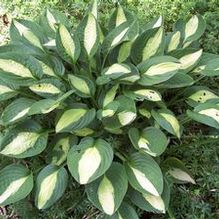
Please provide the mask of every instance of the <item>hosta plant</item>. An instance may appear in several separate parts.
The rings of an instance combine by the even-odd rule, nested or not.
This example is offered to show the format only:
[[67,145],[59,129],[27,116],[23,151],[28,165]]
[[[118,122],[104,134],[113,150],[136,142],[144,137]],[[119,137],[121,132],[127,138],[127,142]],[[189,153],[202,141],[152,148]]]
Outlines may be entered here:
[[[97,1],[93,1],[84,18],[78,25],[76,29],[72,29],[66,17],[59,12],[49,9],[35,22],[27,20],[13,20],[10,29],[10,43],[0,48],[0,101],[6,101],[1,117],[2,131],[0,145],[0,155],[12,158],[13,164],[4,167],[0,172],[0,205],[4,206],[18,201],[26,197],[33,198],[37,208],[43,210],[49,208],[64,195],[69,177],[73,177],[76,182],[82,185],[90,202],[103,213],[105,218],[116,218],[133,219],[137,218],[136,207],[149,212],[164,213],[168,210],[170,195],[170,184],[175,183],[196,183],[190,172],[180,160],[174,157],[166,157],[162,155],[169,144],[179,140],[186,131],[182,126],[191,119],[217,129],[219,128],[219,98],[215,91],[199,83],[202,78],[219,76],[218,56],[204,52],[197,46],[197,42],[205,30],[205,24],[201,16],[196,15],[187,20],[180,20],[175,24],[171,33],[165,33],[163,17],[159,17],[140,28],[136,16],[119,5],[112,14],[107,25],[98,23]],[[31,164],[37,156],[42,163],[35,169]]]

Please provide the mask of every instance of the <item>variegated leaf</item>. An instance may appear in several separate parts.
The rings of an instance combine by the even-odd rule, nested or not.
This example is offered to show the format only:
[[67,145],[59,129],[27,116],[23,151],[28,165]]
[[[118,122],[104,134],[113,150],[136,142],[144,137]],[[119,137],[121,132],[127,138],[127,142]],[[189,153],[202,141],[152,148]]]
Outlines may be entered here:
[[97,51],[100,42],[100,38],[98,24],[96,19],[92,13],[90,13],[82,20],[77,29],[77,33],[81,42],[82,47],[85,51],[88,57],[92,57]]
[[196,121],[212,127],[219,129],[219,105],[214,103],[208,102],[200,104],[199,105],[195,107],[193,111],[189,110],[187,110],[187,115],[192,119]]
[[162,98],[160,93],[157,91],[151,89],[147,89],[141,88],[143,89],[138,89],[124,90],[124,95],[126,95],[126,96],[138,101],[141,101],[146,100],[155,102],[160,101],[161,101]]
[[181,32],[179,31],[175,31],[177,32],[173,32],[168,35],[167,34],[166,41],[166,51],[169,52],[173,51],[179,48],[181,44]]
[[136,113],[136,109],[134,100],[125,96],[120,96],[115,99],[118,103],[118,108],[115,113],[111,117],[107,117],[104,119],[102,121],[104,125],[107,130],[115,130],[127,125],[131,124],[135,119],[137,115]]
[[36,48],[38,52],[42,52],[44,50],[42,44],[45,39],[45,37],[42,31],[41,30],[39,25],[33,22],[26,20],[21,20],[13,19],[10,28],[10,36],[13,42],[21,42],[29,46],[32,46]]
[[202,53],[202,49],[191,48],[187,48],[185,49],[181,49],[170,52],[169,55],[170,55],[178,59],[181,64],[180,68],[180,72],[185,73],[187,73],[193,69],[198,63],[201,57]]
[[46,34],[49,38],[55,39],[57,29],[58,29],[59,24],[63,24],[67,27],[71,26],[69,24],[68,18],[65,15],[58,11],[53,9],[49,9],[47,8],[44,12],[42,16],[41,15],[39,21],[42,28]]
[[164,18],[162,16],[158,16],[160,17],[157,17],[153,19],[149,22],[144,25],[143,24],[142,31],[143,32],[147,30],[157,28],[163,26],[164,22]]
[[131,57],[134,63],[137,64],[150,58],[156,55],[163,55],[164,49],[164,30],[162,26],[157,28],[147,30],[145,31],[137,37],[133,44],[131,51]]
[[111,31],[108,34],[105,38],[102,45],[102,51],[104,54],[108,54],[111,50],[119,45],[124,42],[133,40],[133,39],[137,37],[139,30],[138,20],[134,20],[131,24],[129,22],[125,22],[120,25],[116,27]]
[[206,26],[205,22],[201,15],[193,15],[193,16],[185,21],[180,20],[176,23],[175,28],[175,30],[179,30],[181,33],[183,41],[184,47],[184,48],[190,45],[191,43],[192,42],[197,40],[201,37],[205,30]]
[[102,92],[100,97],[99,100],[99,105],[103,108],[113,101],[115,98],[117,91],[119,87],[119,85],[117,84]]
[[18,91],[15,91],[19,88],[17,86],[13,86],[6,83],[0,80],[0,101],[8,100],[8,99],[12,98],[18,94]]
[[37,177],[36,184],[35,200],[35,204],[38,209],[46,209],[48,208],[60,199],[60,198],[64,193],[67,186],[68,180],[68,174],[64,167],[58,167],[54,165],[50,164],[42,169],[38,175]]
[[161,130],[154,127],[148,127],[140,131],[136,128],[131,128],[129,131],[129,137],[134,147],[139,150],[147,153],[152,156],[158,156],[162,154],[165,150],[168,144],[168,140],[164,133]]
[[64,93],[65,91],[65,87],[63,83],[60,80],[56,79],[52,78],[54,79],[42,79],[42,80],[35,83],[29,87],[29,89],[40,96],[47,98],[56,97]]
[[106,142],[106,141],[102,139],[98,139],[96,140],[92,138],[88,137],[83,139],[82,140],[78,146],[72,148],[68,154],[67,160],[68,166],[69,169],[72,175],[75,179],[77,181],[81,184],[85,184],[89,183],[93,181],[105,173],[106,171],[110,166],[112,162],[113,156],[113,152],[110,144]]
[[96,115],[95,109],[89,109],[80,107],[78,108],[73,108],[65,110],[60,116],[57,122],[56,127],[56,131],[57,133],[62,132],[71,132],[77,130],[79,130],[85,127],[95,118],[95,113]]
[[77,145],[78,141],[78,138],[74,135],[70,134],[59,134],[61,135],[57,135],[52,141],[50,145],[51,146],[51,150],[48,155],[48,163],[50,163],[59,166],[64,162],[66,161],[68,152],[73,145]]
[[35,102],[36,101],[31,99],[25,98],[20,98],[16,100],[15,100],[5,108],[1,116],[2,121],[4,125],[7,125],[15,123],[27,117],[28,115],[29,110],[31,107]]
[[85,76],[69,74],[68,77],[71,84],[76,91],[76,95],[77,94],[80,96],[85,98],[88,97],[94,96],[95,92],[95,85],[92,80]]
[[176,74],[181,67],[180,63],[177,59],[170,56],[157,56],[159,57],[154,57],[150,59],[139,64],[138,66],[139,72],[140,70],[141,77],[138,83],[144,86],[148,86],[160,83],[168,80]]
[[216,99],[218,99],[219,101],[219,96],[217,95],[211,90],[207,87],[203,86],[194,86],[189,88],[185,91],[184,96],[186,96],[187,100],[186,102],[191,106],[194,107],[200,104],[200,103],[204,103],[209,100]]
[[127,174],[128,175],[128,179],[131,186],[137,190],[142,193],[148,193],[155,196],[159,196],[162,194],[163,190],[163,178],[162,173],[159,166],[149,155],[140,153],[132,153],[125,165]]
[[132,83],[138,80],[139,79],[139,75],[138,70],[135,66],[130,64],[131,65],[123,64],[116,63],[102,70],[101,75],[103,76],[99,76],[96,81],[98,83],[96,84],[102,85],[108,83],[111,79],[113,80],[117,80],[121,83],[128,84]]
[[74,91],[70,90],[58,98],[56,99],[44,99],[37,101],[31,105],[30,109],[28,111],[28,115],[42,114],[46,114],[49,113],[59,107]]
[[24,158],[34,156],[41,153],[46,147],[48,134],[47,132],[42,130],[42,128],[39,124],[34,121],[30,120],[18,125],[14,128],[9,129],[6,133],[1,142],[0,147],[0,154],[11,157],[18,158]]
[[163,162],[162,166],[163,165],[167,173],[173,178],[175,182],[182,183],[189,183],[196,184],[194,179],[193,178],[191,173],[186,167],[183,162],[178,159],[174,157],[169,157]]
[[0,184],[0,204],[1,206],[5,206],[14,203],[23,199],[30,193],[33,187],[33,176],[31,172],[24,166],[20,164],[11,164],[0,170],[0,179],[1,177]]
[[162,194],[158,196],[156,196],[146,193],[140,193],[135,190],[132,189],[129,193],[128,195],[132,203],[141,209],[148,212],[158,213],[162,213],[164,214],[168,210],[170,199],[170,186],[167,180],[164,177],[164,186]]
[[134,21],[134,17],[133,14],[126,9],[124,8],[119,4],[118,5],[118,6],[113,12],[109,20],[108,27],[109,30],[111,30],[126,22],[132,23]]
[[72,36],[68,29],[63,25],[61,24],[58,29],[56,37],[56,46],[59,53],[62,58],[66,61],[70,63],[75,63],[79,57],[80,55],[80,43],[78,38],[76,34],[75,34]]
[[182,132],[182,128],[179,122],[175,116],[170,110],[166,109],[162,109],[155,111],[156,110],[152,110],[152,115],[156,122],[164,129],[170,133],[180,138]]
[[104,175],[95,181],[90,184],[89,183],[86,187],[86,192],[90,201],[99,209],[108,215],[113,215],[117,210],[121,204],[122,201],[124,197],[128,187],[128,182],[125,170],[123,166],[119,163],[114,162]]
[[22,56],[17,53],[10,52],[6,53],[0,54],[0,75],[1,79],[9,83],[10,84],[20,85],[25,86],[34,82],[37,78],[41,78],[43,74],[42,68],[35,58],[32,57],[24,54]]

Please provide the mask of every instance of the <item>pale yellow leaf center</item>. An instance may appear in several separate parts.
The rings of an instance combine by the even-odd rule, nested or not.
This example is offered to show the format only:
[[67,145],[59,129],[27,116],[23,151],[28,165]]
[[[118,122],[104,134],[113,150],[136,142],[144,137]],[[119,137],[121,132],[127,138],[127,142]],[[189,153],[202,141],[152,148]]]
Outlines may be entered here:
[[57,22],[53,15],[52,14],[48,9],[46,12],[46,15],[50,28],[54,30],[55,31],[56,31],[55,26],[55,25]]
[[148,201],[151,206],[156,209],[162,212],[163,213],[165,213],[165,205],[163,199],[162,200],[161,196],[155,196],[148,194],[144,194],[143,197],[144,197],[146,201]]
[[74,87],[74,88],[83,93],[87,95],[90,95],[90,89],[88,85],[85,80],[82,79],[73,75],[70,75],[69,77],[71,82]]
[[54,94],[58,94],[62,91],[60,89],[52,84],[48,83],[40,83],[42,84],[38,84],[30,86],[30,89],[35,92],[42,93]]
[[179,60],[181,63],[181,67],[182,71],[184,69],[186,69],[195,64],[197,60],[201,57],[202,53],[202,49],[194,53],[188,54],[180,58]]
[[0,94],[5,94],[6,93],[13,92],[13,90],[6,86],[2,85],[0,85]]
[[185,29],[185,39],[186,39],[191,36],[194,35],[198,28],[198,25],[199,21],[197,16],[195,14],[187,23]]
[[18,120],[20,118],[21,118],[27,114],[30,108],[29,106],[28,108],[24,109],[16,114],[12,119],[11,118],[9,122],[12,122]]
[[95,17],[94,17],[91,13],[88,17],[87,23],[84,31],[84,47],[86,50],[88,54],[89,56],[91,52],[91,51],[95,44],[97,39],[97,29]]
[[219,109],[211,108],[203,110],[202,110],[197,113],[202,114],[210,117],[219,123]]
[[141,148],[145,149],[150,150],[149,145],[149,144],[148,140],[142,137],[140,137],[138,141],[138,145],[140,149]]
[[14,19],[13,23],[17,29],[20,35],[22,36],[24,32],[28,31],[30,29],[28,28],[22,24],[15,20]]
[[174,168],[168,171],[170,175],[176,179],[186,182],[192,182],[190,183],[195,184],[195,182],[193,178],[186,172],[178,168]]
[[116,22],[116,26],[118,26],[123,23],[127,20],[123,9],[119,4],[119,6],[117,10]]
[[181,31],[176,31],[178,32],[174,33],[170,40],[168,47],[167,51],[168,49],[168,53],[169,52],[174,50],[177,49],[178,45],[179,47],[181,33],[179,32]]
[[38,139],[40,135],[37,133],[25,132],[21,132],[7,145],[4,148],[0,153],[6,155],[19,155],[25,152],[33,147]]
[[98,198],[101,205],[103,209],[106,214],[111,215],[114,213],[115,206],[114,195],[114,188],[112,184],[106,176],[104,176],[103,179],[102,179],[98,189]]
[[203,103],[210,99],[217,98],[219,98],[218,96],[211,92],[207,90],[202,90],[198,91],[193,94],[188,98],[191,99],[195,101],[197,101],[201,103]]
[[111,44],[111,47],[113,47],[119,43],[125,35],[127,32],[129,28],[128,26],[127,28],[126,28],[114,38]]
[[158,20],[156,22],[153,26],[153,28],[156,28],[161,26],[162,24],[162,20],[163,20],[162,16],[159,16]]
[[86,114],[87,110],[85,109],[70,109],[63,113],[63,114],[58,122],[57,126],[56,127],[56,131],[58,132],[64,128],[75,122],[76,122],[82,118],[80,117],[82,117]]
[[145,174],[140,171],[139,170],[132,167],[131,168],[132,170],[136,178],[136,179],[141,187],[146,191],[152,194],[152,195],[159,196],[159,194],[157,190],[151,182],[145,175]]
[[115,111],[111,109],[105,109],[107,110],[103,110],[102,113],[102,117],[110,117],[114,115],[115,113]]
[[119,212],[118,211],[118,216],[119,218],[117,219],[123,219],[123,218]]
[[180,126],[178,121],[175,116],[172,115],[167,113],[160,113],[161,116],[164,117],[165,120],[170,124],[174,131],[174,132],[177,136],[178,138],[180,135]]
[[122,112],[118,114],[118,116],[119,122],[122,123],[120,124],[124,126],[130,124],[136,117],[136,113],[132,112]]
[[43,180],[40,185],[38,197],[37,207],[40,209],[42,209],[46,204],[49,200],[53,194],[57,183],[58,170],[49,175],[44,179]]
[[153,90],[147,89],[143,89],[139,90],[133,92],[137,95],[139,95],[145,97],[150,100],[153,101],[160,101],[161,99],[161,95]]
[[128,68],[122,65],[118,64],[113,64],[113,65],[109,67],[107,71],[103,74],[108,75],[119,73],[131,73],[131,70]]
[[52,68],[51,68],[43,62],[39,60],[38,61],[41,66],[43,70],[44,74],[51,76],[56,76],[55,73]]
[[162,63],[155,65],[152,66],[143,74],[151,76],[161,75],[175,71],[179,69],[180,68],[180,64],[172,62],[163,62],[165,63]]
[[11,182],[5,190],[0,196],[0,204],[7,200],[7,199],[13,195],[17,192],[18,192],[18,191],[25,182],[27,180],[28,176],[24,177],[23,177],[12,182]]
[[152,56],[155,55],[160,46],[163,36],[163,28],[159,28],[159,29],[155,35],[150,38],[146,44],[146,45],[143,50],[142,61],[146,60]]
[[113,86],[108,92],[107,92],[103,102],[103,107],[104,107],[108,104],[114,100],[116,94],[117,88],[118,90],[118,85]]
[[67,29],[63,24],[61,27],[60,25],[60,31],[61,41],[66,53],[74,60],[75,48],[75,44],[71,36],[71,35]]
[[33,78],[32,74],[31,74],[30,70],[23,65],[10,59],[0,59],[0,69],[1,69],[6,72],[8,72],[17,76],[31,78]]
[[97,148],[96,147],[92,147],[85,150],[85,151],[81,157],[79,161],[78,166],[79,180],[81,184],[86,184],[89,180],[92,177],[99,167],[101,163],[101,157],[99,152]]

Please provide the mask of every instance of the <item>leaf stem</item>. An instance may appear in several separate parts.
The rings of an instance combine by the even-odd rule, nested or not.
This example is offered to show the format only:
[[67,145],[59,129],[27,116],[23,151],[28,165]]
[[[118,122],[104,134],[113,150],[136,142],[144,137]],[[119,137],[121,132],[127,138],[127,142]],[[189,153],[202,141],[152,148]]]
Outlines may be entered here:
[[91,66],[91,62],[90,57],[88,63],[89,75],[92,80],[94,80],[94,78],[92,72]]
[[19,92],[18,90],[19,94],[23,95],[23,96],[37,100],[40,100],[40,98],[35,95],[30,94],[30,93],[19,90]]
[[180,121],[180,124],[183,125],[191,121],[191,118],[187,117],[186,117]]
[[172,212],[173,211],[169,208],[168,207],[167,212],[168,214],[170,219],[176,219]]
[[48,133],[55,133],[55,130],[53,129],[49,129],[45,131]]
[[119,152],[115,152],[115,155],[124,162],[126,161],[126,158]]
[[194,81],[194,85],[195,84],[207,76],[205,75],[201,75]]
[[76,74],[77,70],[76,71],[77,68],[75,64],[75,63],[72,64],[73,74]]
[[108,56],[109,52],[107,52],[103,59],[102,65],[101,68],[101,73],[104,68],[106,61],[106,60]]
[[179,92],[170,100],[170,102],[166,105],[169,106],[170,106],[178,102],[179,100],[181,103],[182,99],[178,100],[177,99],[186,91],[183,90]]
[[94,97],[92,96],[91,95],[91,99],[94,107],[98,109],[99,107]]
[[67,165],[67,161],[66,161],[60,166],[63,167]]

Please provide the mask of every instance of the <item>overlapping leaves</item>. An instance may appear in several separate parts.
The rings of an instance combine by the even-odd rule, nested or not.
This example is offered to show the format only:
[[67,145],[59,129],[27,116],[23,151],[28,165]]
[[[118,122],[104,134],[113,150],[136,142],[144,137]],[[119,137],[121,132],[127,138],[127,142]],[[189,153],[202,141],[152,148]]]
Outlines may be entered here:
[[[151,212],[164,213],[168,210],[170,195],[170,181],[178,183],[195,183],[191,173],[181,161],[176,158],[168,158],[164,161],[157,158],[167,149],[170,138],[181,138],[183,131],[183,123],[191,119],[219,130],[219,98],[217,93],[209,88],[195,85],[204,77],[218,76],[218,56],[205,53],[193,45],[201,36],[205,28],[204,19],[199,15],[195,15],[187,20],[179,20],[169,34],[165,32],[163,17],[156,18],[141,28],[133,14],[119,5],[111,15],[107,29],[100,25],[98,13],[98,1],[94,0],[88,9],[86,15],[75,29],[70,26],[67,18],[62,13],[48,8],[40,18],[38,23],[24,20],[13,20],[10,29],[11,42],[7,45],[0,47],[0,101],[9,100],[1,116],[1,123],[4,129],[0,143],[0,154],[19,159],[27,158],[26,167],[20,164],[9,165],[0,171],[0,205],[7,205],[25,198],[34,187],[35,206],[39,209],[48,209],[63,196],[68,182],[68,169],[73,178],[80,184],[85,185],[86,194],[91,203],[105,214],[104,218],[120,218],[134,219],[138,217],[132,205]],[[44,161],[40,169],[34,170],[37,176],[34,184],[29,157],[38,156]]]

